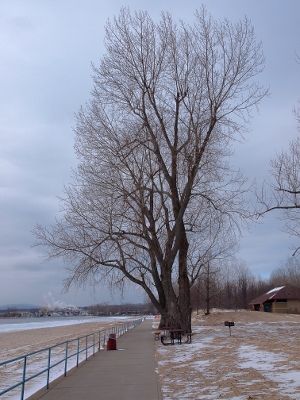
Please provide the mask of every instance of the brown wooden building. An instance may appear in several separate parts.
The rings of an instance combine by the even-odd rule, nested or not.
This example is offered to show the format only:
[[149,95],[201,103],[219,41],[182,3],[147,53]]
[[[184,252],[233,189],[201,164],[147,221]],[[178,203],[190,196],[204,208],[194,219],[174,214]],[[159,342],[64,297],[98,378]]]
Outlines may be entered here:
[[283,313],[300,314],[300,288],[290,285],[286,285],[279,287],[277,287],[258,297],[252,300],[249,304],[254,311],[260,311],[278,313]]

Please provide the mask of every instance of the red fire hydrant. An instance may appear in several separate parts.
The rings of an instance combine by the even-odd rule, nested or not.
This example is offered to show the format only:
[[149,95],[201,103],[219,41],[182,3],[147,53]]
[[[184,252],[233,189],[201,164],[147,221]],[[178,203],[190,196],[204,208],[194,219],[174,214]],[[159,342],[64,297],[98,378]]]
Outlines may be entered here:
[[116,334],[111,334],[110,333],[109,338],[107,342],[107,350],[117,350],[116,339]]

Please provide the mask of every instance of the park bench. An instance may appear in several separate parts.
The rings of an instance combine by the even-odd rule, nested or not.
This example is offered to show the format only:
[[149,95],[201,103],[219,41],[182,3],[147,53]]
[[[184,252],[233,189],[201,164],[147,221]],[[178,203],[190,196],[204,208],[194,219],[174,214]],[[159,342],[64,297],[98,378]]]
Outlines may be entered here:
[[187,343],[191,343],[192,341],[192,337],[193,333],[191,332],[190,332],[186,334],[187,338],[186,344]]
[[155,340],[159,340],[161,333],[161,331],[156,331],[155,330],[154,335]]
[[[185,333],[184,334],[184,330],[180,329],[170,329],[168,332],[168,334],[164,334],[160,335],[161,341],[162,344],[166,346],[169,345],[174,345],[175,343],[180,344],[182,344],[182,337]],[[191,343],[192,337],[192,332],[188,332],[187,334],[186,332],[187,339],[185,343]],[[167,339],[170,338],[170,342],[166,342],[166,338]]]

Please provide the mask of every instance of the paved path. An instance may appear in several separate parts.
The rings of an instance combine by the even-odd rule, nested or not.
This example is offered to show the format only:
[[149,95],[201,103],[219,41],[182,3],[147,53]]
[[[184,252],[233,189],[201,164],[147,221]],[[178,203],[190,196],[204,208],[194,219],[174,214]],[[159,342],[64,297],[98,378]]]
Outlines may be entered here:
[[148,319],[139,325],[118,338],[117,339],[117,346],[118,350],[105,351],[101,351],[84,363],[77,369],[73,370],[67,377],[59,379],[55,382],[55,386],[48,390],[42,389],[34,395],[30,397],[30,400],[35,400],[39,399],[46,400],[95,400],[162,400],[162,397],[156,369],[154,341],[152,325],[152,320]]

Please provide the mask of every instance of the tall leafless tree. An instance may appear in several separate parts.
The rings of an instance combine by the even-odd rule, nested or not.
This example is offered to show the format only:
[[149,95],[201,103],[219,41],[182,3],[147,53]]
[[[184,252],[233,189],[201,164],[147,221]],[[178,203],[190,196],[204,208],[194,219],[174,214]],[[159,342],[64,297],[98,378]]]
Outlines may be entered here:
[[[289,149],[278,154],[274,159],[270,161],[270,168],[269,175],[264,183],[262,190],[257,196],[259,207],[259,216],[274,210],[280,211],[279,219],[283,221],[283,226],[282,230],[290,235],[300,239],[300,138],[299,136],[290,142]],[[300,109],[295,109],[294,113],[298,123],[298,128],[300,131]],[[295,245],[293,255],[297,254],[300,248],[299,245]]]
[[240,308],[247,309],[248,304],[251,300],[251,287],[255,279],[251,272],[246,265],[245,261],[239,260],[235,267],[236,269],[235,273],[236,275],[236,290],[237,298],[236,303]]
[[[276,210],[280,212],[279,219],[283,221],[283,226],[282,230],[290,235],[300,239],[300,138],[298,135],[294,140],[290,141],[288,150],[277,154],[275,158],[270,161],[270,169],[269,174],[262,187],[261,192],[257,193],[258,207],[258,215],[260,216],[272,211]],[[298,130],[300,133],[300,106],[293,109],[293,113],[297,123]],[[295,244],[293,256],[299,252],[300,246]],[[296,54],[296,60],[300,65],[300,57]]]
[[239,225],[250,216],[243,198],[245,180],[240,171],[233,171],[228,163],[232,140],[241,139],[247,125],[250,110],[266,95],[266,91],[254,79],[264,68],[264,58],[260,43],[256,42],[253,28],[247,18],[235,25],[227,21],[215,21],[202,7],[195,15],[195,23],[191,26],[181,22],[176,25],[169,13],[162,13],[160,21],[156,24],[145,11],[132,13],[124,8],[106,27],[106,50],[99,67],[94,66],[94,86],[91,102],[77,114],[76,141],[75,147],[80,163],[74,174],[74,182],[65,191],[65,197],[62,201],[63,216],[49,229],[39,226],[35,228],[36,244],[48,246],[49,258],[64,257],[69,273],[65,288],[73,284],[81,285],[108,282],[112,287],[121,286],[128,280],[142,287],[162,316],[161,325],[177,326],[189,331],[191,327],[190,289],[199,275],[202,265],[218,257],[226,258],[235,252]]

